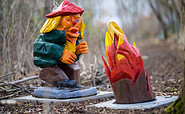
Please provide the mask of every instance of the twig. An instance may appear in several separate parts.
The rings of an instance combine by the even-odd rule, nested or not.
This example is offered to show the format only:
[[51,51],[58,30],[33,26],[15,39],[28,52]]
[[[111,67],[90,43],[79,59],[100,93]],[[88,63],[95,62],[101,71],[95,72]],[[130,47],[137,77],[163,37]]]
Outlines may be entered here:
[[34,94],[30,91],[26,89],[28,88],[18,86],[14,84],[13,86],[18,88],[21,89],[21,90],[26,92],[32,95]]
[[[1,87],[0,88],[2,91],[6,91],[5,88]],[[0,90],[0,92],[1,92],[1,91]]]
[[85,64],[83,60],[84,56],[82,56],[79,60],[80,65],[82,66],[82,70],[86,70],[86,68]]
[[6,99],[12,97],[21,92],[23,91],[20,91],[22,90],[18,91],[10,95],[5,96],[0,98],[1,99]]
[[16,71],[12,71],[14,72],[11,72],[7,74],[0,76],[0,78],[2,78],[6,76],[12,75],[12,74],[16,73]]
[[19,80],[11,82],[4,83],[0,83],[0,86],[11,85],[22,83],[26,81],[33,80],[34,79],[38,79],[40,77],[38,76],[32,76],[32,77],[21,79],[23,80]]
[[92,64],[90,65],[91,77],[93,82],[93,86],[96,86],[94,73],[94,64]]
[[0,92],[4,92],[9,93],[14,92],[20,90],[20,88],[14,89],[10,89],[8,90],[0,88],[3,90],[1,91]]
[[93,62],[94,66],[94,73],[96,76],[97,72],[97,68],[96,70],[97,66],[96,67],[97,63],[97,58],[95,54],[94,56],[94,64]]

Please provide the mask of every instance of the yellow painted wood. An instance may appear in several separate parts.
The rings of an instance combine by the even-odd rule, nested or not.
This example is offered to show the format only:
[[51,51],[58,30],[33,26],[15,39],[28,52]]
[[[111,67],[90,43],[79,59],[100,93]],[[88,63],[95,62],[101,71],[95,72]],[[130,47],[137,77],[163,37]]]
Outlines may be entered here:
[[84,23],[83,22],[82,20],[79,32],[81,33],[80,39],[81,38],[83,38],[84,34],[85,27],[86,27]]
[[124,58],[124,56],[119,54],[118,53],[117,57],[119,61]]
[[[70,51],[74,53],[76,52],[76,40],[75,43],[72,43],[66,40],[66,43],[64,49],[68,50],[68,51]],[[77,40],[77,39],[76,39]]]
[[44,24],[40,31],[40,33],[46,33],[51,31],[52,30],[56,29],[60,22],[61,18],[61,16],[56,16],[58,17],[51,18],[47,18],[47,19]]
[[137,49],[136,43],[134,42],[133,42],[133,47],[134,45]]

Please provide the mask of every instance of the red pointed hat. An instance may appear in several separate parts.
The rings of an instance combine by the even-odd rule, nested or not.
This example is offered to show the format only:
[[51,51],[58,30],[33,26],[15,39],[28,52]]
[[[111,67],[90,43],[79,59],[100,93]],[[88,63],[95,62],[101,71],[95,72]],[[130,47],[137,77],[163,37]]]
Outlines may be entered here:
[[59,16],[63,16],[77,14],[83,15],[81,14],[85,11],[84,10],[68,1],[69,0],[64,0],[55,10],[45,16],[45,17],[50,18],[55,17],[61,15]]

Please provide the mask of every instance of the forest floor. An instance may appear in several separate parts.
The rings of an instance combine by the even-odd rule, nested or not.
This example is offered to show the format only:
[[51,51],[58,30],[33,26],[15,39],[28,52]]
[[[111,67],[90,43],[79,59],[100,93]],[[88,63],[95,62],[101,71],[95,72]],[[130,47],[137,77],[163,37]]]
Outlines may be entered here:
[[[145,56],[144,63],[145,68],[146,70],[149,74],[151,82],[151,84],[156,95],[162,96],[171,95],[177,96],[180,92],[180,87],[182,83],[183,67],[183,52],[179,50],[178,49],[176,45],[172,42],[168,42],[160,41],[156,39],[148,39],[150,40],[145,40],[141,42],[137,42],[137,47],[139,48],[142,55]],[[86,107],[89,105],[95,104],[100,102],[107,101],[113,99],[113,97],[109,98],[102,98],[94,100],[89,100],[81,102],[75,103],[65,103],[67,104],[59,103],[45,103],[28,101],[22,102],[18,102],[17,105],[6,105],[0,106],[0,113],[50,113],[48,112],[55,113],[108,113],[113,113],[144,114],[152,114],[150,113],[157,114],[164,113],[164,109],[167,107],[163,107],[150,109],[134,110],[135,109],[129,110],[118,110],[106,108],[104,108]],[[22,93],[15,96],[14,97],[25,95],[29,95],[25,93]],[[111,90],[110,88],[107,90]]]

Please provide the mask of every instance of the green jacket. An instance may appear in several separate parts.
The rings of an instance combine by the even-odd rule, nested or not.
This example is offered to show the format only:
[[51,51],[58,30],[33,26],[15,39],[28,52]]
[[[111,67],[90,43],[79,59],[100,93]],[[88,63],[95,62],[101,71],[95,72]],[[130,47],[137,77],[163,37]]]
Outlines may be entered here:
[[[60,59],[62,55],[65,45],[66,41],[65,36],[65,31],[53,30],[51,32],[45,33],[40,34],[36,40],[35,41],[33,45],[33,50],[34,64],[37,66],[42,68],[52,66],[57,64],[61,64],[62,63]],[[76,45],[80,44],[79,43],[79,39],[81,38],[77,38]],[[80,55],[76,55],[77,57],[76,61],[78,60]]]

